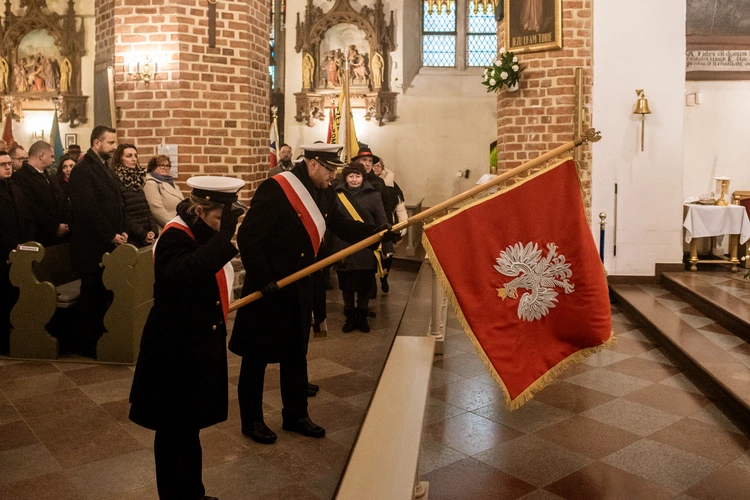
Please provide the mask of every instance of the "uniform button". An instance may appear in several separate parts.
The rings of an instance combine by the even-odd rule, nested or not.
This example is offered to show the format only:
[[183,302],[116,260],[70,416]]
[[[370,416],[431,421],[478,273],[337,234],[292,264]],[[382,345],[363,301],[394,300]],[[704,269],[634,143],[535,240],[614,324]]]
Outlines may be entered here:
[[298,218],[302,218],[302,214],[301,213],[297,213]]
[[222,303],[220,301],[216,301],[215,305],[218,306]]
[[216,331],[215,330],[217,329],[217,325],[214,325],[212,326],[212,330]]
[[303,257],[306,255],[303,253],[301,253],[300,256]]

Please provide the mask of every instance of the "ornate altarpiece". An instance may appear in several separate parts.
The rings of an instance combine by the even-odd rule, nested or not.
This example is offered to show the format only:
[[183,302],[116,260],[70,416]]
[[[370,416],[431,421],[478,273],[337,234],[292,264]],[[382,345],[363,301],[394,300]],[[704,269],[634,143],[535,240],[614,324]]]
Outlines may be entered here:
[[6,0],[3,21],[0,25],[0,96],[20,119],[21,109],[49,109],[47,102],[56,103],[59,121],[75,127],[87,121],[86,107],[88,97],[81,94],[81,57],[86,55],[84,19],[75,13],[74,0],[68,0],[67,10],[63,15],[50,11],[45,0],[21,0],[19,13],[12,12],[10,0]]
[[382,0],[376,0],[374,7],[365,6],[358,12],[350,5],[349,0],[338,0],[325,15],[321,7],[313,5],[313,0],[308,0],[305,12],[305,19],[302,23],[298,12],[297,17],[295,50],[302,53],[302,90],[296,94],[296,120],[313,126],[315,119],[324,120],[324,109],[333,106],[341,87],[341,79],[349,73],[351,106],[355,108],[366,108],[365,119],[374,120],[379,126],[396,119],[397,92],[391,92],[391,63],[390,52],[395,51],[393,10],[390,14],[390,22],[386,23]]

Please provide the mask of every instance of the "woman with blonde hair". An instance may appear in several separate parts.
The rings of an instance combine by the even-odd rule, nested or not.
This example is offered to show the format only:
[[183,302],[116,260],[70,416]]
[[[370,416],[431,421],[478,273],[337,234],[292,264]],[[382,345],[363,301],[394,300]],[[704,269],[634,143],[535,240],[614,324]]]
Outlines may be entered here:
[[162,155],[157,155],[148,162],[146,180],[143,188],[152,216],[158,226],[159,232],[176,214],[176,207],[185,197],[180,189],[175,183],[173,178],[170,173],[171,165],[169,157]]

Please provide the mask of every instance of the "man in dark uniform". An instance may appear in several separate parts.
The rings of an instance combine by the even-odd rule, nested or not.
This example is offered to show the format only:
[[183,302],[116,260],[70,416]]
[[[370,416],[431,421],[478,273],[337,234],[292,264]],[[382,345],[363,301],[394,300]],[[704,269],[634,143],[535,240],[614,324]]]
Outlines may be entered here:
[[9,354],[10,324],[10,313],[18,298],[19,290],[11,285],[9,278],[9,266],[7,262],[10,252],[15,249],[21,244],[34,239],[35,235],[33,218],[22,191],[11,178],[12,172],[12,159],[6,151],[0,151],[0,298],[0,350],[0,354]]
[[73,267],[81,277],[80,305],[81,317],[80,330],[84,356],[96,358],[96,345],[104,330],[103,323],[109,295],[102,282],[103,269],[99,266],[104,252],[111,252],[118,246],[127,242],[125,209],[118,181],[113,172],[106,163],[117,148],[116,130],[105,126],[96,126],[91,133],[91,147],[81,161],[74,167],[69,180],[70,201],[72,210],[71,227],[71,255]]
[[[335,207],[335,198],[330,183],[341,163],[338,157],[339,145],[317,144],[304,147],[304,158],[291,169],[265,181],[258,187],[250,208],[238,232],[237,240],[246,274],[243,296],[260,289],[264,297],[238,310],[229,347],[231,351],[243,357],[238,388],[243,433],[259,443],[272,444],[277,436],[263,422],[262,400],[265,370],[268,363],[280,363],[283,429],[312,437],[323,437],[326,431],[311,421],[307,411],[308,386],[306,356],[313,299],[313,278],[309,276],[279,290],[275,282],[314,263],[326,227],[342,239],[351,242],[362,240],[382,228],[346,219]],[[399,238],[396,234],[389,231],[383,238]]]
[[45,246],[49,246],[62,243],[67,241],[69,232],[68,219],[69,213],[66,198],[56,176],[49,174],[48,170],[55,160],[53,147],[45,141],[37,141],[29,148],[28,159],[23,163],[22,167],[13,174],[13,181],[22,188],[25,197],[30,206],[34,218],[38,241]]

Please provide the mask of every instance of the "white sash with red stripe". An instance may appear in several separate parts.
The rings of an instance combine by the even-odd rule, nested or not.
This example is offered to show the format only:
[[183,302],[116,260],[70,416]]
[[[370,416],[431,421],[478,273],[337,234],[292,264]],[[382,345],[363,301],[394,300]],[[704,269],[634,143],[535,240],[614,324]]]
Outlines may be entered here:
[[[230,299],[230,291],[234,281],[234,270],[230,261],[224,265],[222,269],[216,273],[216,279],[220,294],[220,296],[225,322],[227,318]],[[163,229],[162,233],[171,228],[175,228],[184,232],[190,236],[194,240],[196,240],[189,226],[178,216],[167,223]],[[152,250],[155,254],[159,239],[158,238]]]
[[324,217],[307,189],[297,177],[292,172],[286,171],[271,177],[279,183],[290,203],[300,218],[307,232],[313,247],[315,255],[317,254],[326,229],[326,225]]

